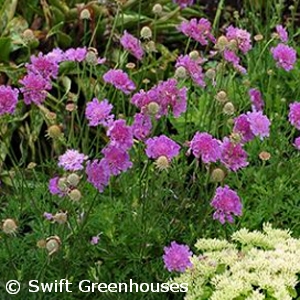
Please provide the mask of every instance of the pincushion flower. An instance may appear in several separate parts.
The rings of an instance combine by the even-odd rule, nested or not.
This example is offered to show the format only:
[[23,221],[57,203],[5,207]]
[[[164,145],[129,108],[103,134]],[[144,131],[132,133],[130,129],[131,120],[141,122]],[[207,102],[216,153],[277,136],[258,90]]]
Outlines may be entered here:
[[64,59],[68,61],[70,61],[81,62],[85,60],[87,53],[87,48],[85,47],[80,47],[76,48],[71,48],[66,51],[64,55]]
[[261,111],[256,112],[256,111],[252,112],[248,112],[247,115],[250,126],[250,128],[252,132],[255,136],[259,136],[262,140],[264,137],[268,137],[270,132],[270,120],[266,117],[268,116],[263,115]]
[[296,138],[293,144],[297,150],[300,150],[300,137]]
[[283,68],[284,70],[289,71],[293,69],[297,58],[296,57],[296,53],[295,49],[284,44],[280,43],[276,47],[272,47],[271,50],[273,57],[276,62],[277,67]]
[[118,70],[111,69],[103,75],[103,80],[107,83],[109,83],[113,85],[116,89],[120,90],[124,93],[129,95],[132,91],[136,89],[136,87],[133,81],[129,78],[128,74],[123,71],[124,70],[116,69]]
[[150,116],[142,113],[136,113],[134,117],[134,121],[132,125],[132,130],[134,135],[136,139],[140,140],[144,140],[150,133],[152,128],[152,124]]
[[173,0],[173,4],[174,3],[179,5],[181,9],[183,9],[189,6],[192,6],[194,4],[194,0]]
[[51,194],[53,195],[57,195],[61,197],[63,197],[66,193],[62,191],[59,187],[58,182],[59,184],[59,179],[61,179],[57,176],[52,178],[51,178],[49,182],[48,188]]
[[168,247],[164,247],[164,252],[163,259],[165,267],[169,272],[175,271],[178,272],[184,272],[188,267],[192,267],[192,262],[191,264],[190,258],[193,254],[189,247],[186,245],[178,244],[177,242],[173,241],[172,241],[170,246]]
[[9,114],[13,114],[15,111],[17,105],[19,92],[18,89],[10,88],[12,87],[8,86],[1,85],[0,88],[0,115]]
[[126,125],[126,121],[122,119],[115,121],[111,123],[106,135],[110,137],[110,143],[119,147],[125,150],[127,150],[132,147],[133,143],[133,136],[132,127]]
[[287,43],[288,39],[288,34],[285,28],[281,25],[276,25],[276,31],[281,41],[281,42],[286,43]]
[[221,161],[229,170],[236,171],[241,168],[245,168],[248,164],[247,159],[247,152],[243,149],[241,144],[240,143],[236,143],[232,141],[227,137],[225,137],[221,145]]
[[59,158],[58,166],[62,167],[65,171],[75,171],[82,170],[83,168],[83,163],[88,157],[76,150],[70,149],[69,149],[64,153],[66,154],[61,155]]
[[219,220],[221,224],[223,224],[227,221],[231,223],[233,222],[233,215],[237,216],[241,216],[242,214],[242,204],[239,197],[236,192],[232,190],[226,185],[223,187],[217,187],[215,195],[211,202],[211,206],[216,210],[213,216],[213,218]]
[[110,176],[110,169],[108,163],[104,160],[102,159],[101,161],[97,160],[89,161],[87,162],[85,171],[87,175],[87,181],[91,183],[99,192],[103,192],[105,186],[107,186],[109,182]]
[[86,118],[87,118],[89,122],[89,126],[96,126],[100,125],[107,126],[111,123],[114,117],[115,116],[110,114],[113,107],[113,105],[109,103],[107,99],[102,100],[101,102],[96,98],[95,97],[92,101],[87,103],[87,106],[85,112]]
[[202,161],[205,163],[215,162],[220,159],[221,156],[220,141],[219,141],[211,136],[210,134],[197,132],[193,138],[190,143],[190,149],[193,153],[193,154],[196,158],[200,158],[201,156]]
[[235,133],[240,134],[242,143],[246,143],[254,139],[254,135],[250,127],[250,124],[248,118],[246,114],[241,114],[241,115],[234,119],[234,124],[233,133]]
[[130,34],[125,30],[123,35],[120,40],[121,45],[125,48],[124,49],[131,53],[134,56],[139,60],[141,60],[144,54],[144,50],[143,49],[140,41],[132,35]]
[[300,102],[294,102],[289,105],[290,110],[289,113],[289,120],[292,126],[293,125],[296,129],[300,130]]
[[252,48],[251,41],[251,37],[250,33],[245,30],[239,28],[233,27],[231,24],[226,30],[226,37],[230,43],[231,40],[235,40],[237,42],[238,46],[239,49],[245,54]]
[[255,88],[251,88],[248,93],[249,95],[252,106],[252,110],[255,111],[262,111],[264,107],[264,102],[262,98],[261,92],[259,90]]

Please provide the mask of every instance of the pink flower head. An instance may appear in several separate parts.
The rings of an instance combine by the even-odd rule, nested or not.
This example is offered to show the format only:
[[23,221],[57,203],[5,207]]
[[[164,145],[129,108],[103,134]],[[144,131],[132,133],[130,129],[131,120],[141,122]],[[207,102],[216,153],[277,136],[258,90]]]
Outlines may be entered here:
[[0,116],[6,114],[13,114],[15,111],[17,105],[19,92],[18,89],[10,88],[12,87],[8,86],[1,85],[0,88]]
[[204,61],[200,59],[197,60],[191,59],[189,55],[184,55],[186,56],[181,55],[177,60],[175,67],[177,68],[181,66],[185,68],[187,71],[189,75],[195,83],[201,87],[205,87],[204,77],[204,73],[200,64]]
[[65,53],[60,48],[56,48],[46,54],[45,57],[52,60],[53,62],[58,63],[59,63],[65,60]]
[[226,39],[227,37],[228,41],[235,40],[237,41],[238,47],[245,55],[252,47],[251,42],[251,37],[250,33],[245,30],[233,27],[231,24],[226,30]]
[[33,73],[42,77],[46,79],[51,78],[57,78],[59,67],[58,62],[53,59],[49,56],[45,56],[41,53],[40,52],[38,56],[32,55],[30,59],[31,59],[31,63],[25,65],[28,72],[29,73]]
[[277,25],[276,27],[276,31],[282,43],[287,43],[288,39],[288,34],[285,28],[281,25]]
[[139,60],[141,60],[144,54],[144,50],[143,49],[140,41],[132,35],[130,34],[125,30],[123,35],[120,40],[121,45],[125,48],[124,49],[131,53],[134,56]]
[[24,76],[19,82],[24,86],[19,89],[23,93],[24,99],[25,104],[30,105],[28,104],[35,103],[36,105],[40,105],[46,98],[47,94],[47,90],[51,90],[52,86],[51,82],[47,79],[46,79],[39,74],[35,74],[31,72]]
[[59,197],[63,197],[65,194],[65,192],[61,191],[58,185],[59,179],[61,179],[57,176],[55,177],[50,179],[48,187],[49,190],[52,195],[58,195]]
[[211,136],[210,134],[206,133],[201,133],[197,132],[190,143],[190,150],[192,150],[194,156],[198,158],[199,159],[201,155],[202,162],[206,163],[215,162],[220,159],[221,156],[220,141],[219,141]]
[[289,120],[292,126],[293,125],[296,129],[300,130],[300,102],[294,102],[289,105],[290,110],[289,113]]
[[250,97],[250,100],[252,104],[252,110],[255,111],[262,111],[264,107],[264,102],[262,98],[261,92],[257,89],[253,88],[251,88],[248,93]]
[[85,114],[89,122],[89,126],[96,126],[100,125],[107,126],[111,123],[114,117],[115,116],[110,114],[113,107],[113,105],[109,103],[107,99],[102,100],[101,102],[96,98],[95,97],[92,101],[87,103]]
[[194,18],[189,21],[184,21],[176,28],[180,31],[185,35],[192,38],[197,41],[203,46],[208,44],[208,40],[209,40],[214,43],[216,42],[215,38],[214,37],[211,33],[211,24],[207,19],[203,18],[202,17],[199,21],[195,18]]
[[270,120],[266,117],[268,116],[263,115],[261,111],[255,112],[256,111],[252,112],[248,112],[247,115],[250,126],[250,128],[252,132],[255,136],[260,136],[261,139],[265,138],[263,137],[268,137],[270,132]]
[[65,171],[75,171],[82,170],[83,168],[83,163],[87,158],[88,157],[81,153],[80,154],[77,150],[69,149],[63,155],[59,156],[59,159],[58,166],[62,167]]
[[143,140],[150,134],[152,127],[152,125],[150,116],[142,113],[136,113],[134,117],[134,121],[132,125],[132,127],[133,133],[135,138],[139,140]]
[[273,57],[276,62],[277,67],[280,67],[287,71],[288,71],[292,70],[296,61],[296,53],[295,49],[284,44],[280,43],[276,47],[272,47],[271,50]]
[[87,51],[86,47],[80,47],[76,48],[72,48],[68,49],[65,53],[65,60],[69,61],[82,62],[86,57]]
[[53,215],[51,214],[52,213],[44,212],[43,217],[48,220],[49,220],[49,221],[53,219]]
[[241,135],[242,142],[245,143],[249,142],[249,141],[253,140],[254,136],[254,135],[250,127],[250,123],[246,114],[241,114],[241,115],[234,119],[234,124],[233,133],[237,133]]
[[97,245],[99,242],[100,238],[97,234],[97,236],[93,236],[91,239],[90,243],[93,245]]
[[124,150],[121,148],[110,144],[101,151],[104,155],[104,159],[107,163],[109,166],[110,170],[110,174],[115,175],[115,176],[121,173],[126,171],[130,168],[131,168],[133,164],[130,160],[129,154]]
[[109,136],[111,141],[111,144],[119,147],[125,150],[127,150],[133,146],[133,134],[132,129],[131,127],[126,125],[126,121],[122,119],[120,119],[112,122],[107,132],[107,136]]
[[225,49],[223,53],[224,57],[224,58],[227,62],[232,63],[233,66],[239,73],[244,74],[247,72],[246,69],[239,64],[240,60],[240,59],[234,51],[227,49]]
[[184,272],[188,267],[192,267],[192,262],[191,264],[190,258],[193,254],[190,250],[190,248],[186,245],[178,244],[177,242],[173,241],[169,247],[164,247],[164,252],[163,259],[165,267],[169,272],[175,271],[178,272]]
[[248,164],[247,159],[247,154],[245,150],[243,149],[241,144],[233,142],[229,138],[225,137],[221,146],[221,161],[229,170],[236,171],[241,168],[245,168]]
[[115,70],[111,69],[103,75],[103,80],[107,83],[109,83],[115,86],[115,88],[120,90],[124,93],[129,95],[132,91],[136,89],[136,87],[133,81],[129,78],[128,74],[123,71],[119,69]]
[[215,219],[219,220],[221,224],[223,224],[227,221],[231,223],[233,223],[233,215],[237,216],[241,216],[242,214],[242,204],[239,197],[236,192],[232,190],[226,185],[223,187],[217,187],[215,195],[211,202],[211,206],[215,208],[216,210],[213,216],[213,219]]
[[87,163],[85,173],[86,171],[87,177],[87,181],[91,183],[99,192],[103,192],[105,186],[107,186],[110,178],[110,169],[108,163],[104,160],[102,159],[101,161],[95,160],[91,162],[89,160]]
[[183,9],[189,6],[192,6],[194,4],[194,0],[173,0],[173,4],[174,3],[179,5],[181,9]]
[[300,150],[300,137],[296,138],[293,144],[297,150]]
[[170,162],[175,156],[179,155],[180,146],[172,140],[164,135],[160,135],[162,136],[147,139],[145,143],[146,145],[146,155],[150,158],[156,159],[162,156],[166,157]]

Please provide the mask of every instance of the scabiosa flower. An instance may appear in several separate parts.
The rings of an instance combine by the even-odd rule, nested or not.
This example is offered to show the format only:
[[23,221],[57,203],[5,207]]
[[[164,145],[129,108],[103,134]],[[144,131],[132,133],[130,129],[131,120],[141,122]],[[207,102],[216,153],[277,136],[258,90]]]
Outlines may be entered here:
[[173,4],[174,3],[179,5],[181,9],[183,9],[189,6],[192,6],[194,4],[194,0],[173,0]]
[[189,54],[184,56],[182,54],[177,60],[175,67],[177,68],[180,67],[184,67],[194,82],[201,87],[205,87],[204,76],[204,74],[201,66],[199,65],[204,61],[200,58],[196,60],[190,58]]
[[232,141],[227,137],[225,137],[222,144],[221,145],[221,161],[229,170],[236,171],[241,168],[245,168],[248,164],[247,159],[247,154],[240,143],[236,143]]
[[64,51],[59,48],[56,48],[46,54],[45,57],[50,58],[53,62],[58,63],[59,63],[65,60],[65,55]]
[[251,88],[248,93],[250,98],[250,100],[252,104],[252,110],[255,111],[262,111],[264,107],[264,102],[262,98],[261,92],[257,89],[253,88]]
[[104,160],[102,159],[101,161],[97,160],[92,161],[92,162],[88,161],[86,166],[86,170],[85,171],[87,175],[87,181],[91,183],[99,192],[103,192],[105,186],[107,186],[110,178],[110,169],[108,163]]
[[111,123],[114,117],[115,116],[110,114],[113,107],[113,105],[109,103],[107,99],[102,100],[101,102],[96,98],[95,97],[92,101],[87,103],[87,106],[85,112],[86,118],[87,118],[89,122],[89,126],[96,126],[100,125],[107,126]]
[[136,113],[134,117],[134,121],[132,125],[132,129],[134,137],[139,140],[143,140],[150,134],[152,127],[151,119],[150,116],[142,113]]
[[141,60],[144,54],[144,51],[139,40],[125,30],[123,35],[120,40],[121,45],[125,48],[124,49],[131,53],[134,56],[139,60]]
[[234,124],[233,133],[237,133],[241,135],[241,141],[244,143],[246,143],[254,139],[254,135],[250,127],[250,123],[246,114],[241,114],[241,115],[234,119]]
[[220,141],[219,141],[211,136],[210,134],[206,133],[201,133],[197,132],[190,143],[190,150],[192,150],[194,156],[198,158],[201,156],[202,161],[205,163],[215,162],[220,159],[221,156]]
[[9,86],[0,85],[0,115],[9,114],[13,114],[17,105],[19,92],[18,89],[14,89]]
[[52,195],[59,195],[57,196],[62,197],[66,194],[59,188],[59,179],[61,179],[57,176],[55,177],[50,179],[48,187],[49,190]]
[[276,62],[277,67],[283,68],[284,70],[288,71],[292,70],[296,61],[296,53],[295,49],[284,44],[280,43],[276,47],[272,47],[271,50],[273,57]]
[[202,45],[207,45],[209,40],[214,43],[216,42],[215,38],[214,37],[211,33],[211,24],[207,19],[203,18],[202,17],[199,21],[195,18],[194,18],[189,21],[184,21],[176,28],[180,31],[187,36],[192,38],[197,41]]
[[232,63],[233,67],[239,72],[243,74],[247,73],[246,72],[246,69],[239,64],[240,60],[240,59],[234,51],[227,49],[225,49],[223,53],[224,58],[227,62]]
[[119,147],[125,150],[127,150],[132,147],[133,143],[133,134],[132,129],[131,127],[126,125],[126,121],[122,119],[115,121],[111,123],[106,135],[110,137],[110,143]]
[[247,115],[252,133],[256,136],[260,136],[261,140],[262,139],[269,136],[270,129],[269,128],[271,123],[267,117],[268,116],[263,115],[261,111],[257,112],[248,112]]
[[109,83],[115,86],[115,88],[120,90],[124,93],[129,95],[132,91],[136,89],[136,87],[133,81],[129,78],[128,74],[123,71],[119,69],[115,70],[111,69],[103,75],[103,80],[107,83]]
[[65,171],[75,171],[82,170],[83,168],[83,163],[87,158],[88,157],[81,153],[80,154],[77,150],[69,149],[63,155],[59,156],[59,159],[58,166],[63,167]]
[[300,102],[294,102],[289,105],[290,110],[289,113],[289,120],[292,125],[299,130],[300,130]]
[[43,217],[48,220],[49,220],[49,221],[53,219],[53,215],[51,214],[52,213],[44,212]]
[[64,59],[67,61],[71,61],[80,62],[84,61],[87,54],[87,50],[86,47],[79,47],[77,48],[72,48],[68,49],[65,53],[65,55]]
[[19,82],[24,86],[20,88],[20,90],[23,94],[24,98],[24,102],[28,105],[32,103],[39,105],[46,99],[47,94],[47,90],[51,90],[52,86],[51,82],[40,75],[41,74],[28,73],[24,78],[19,81]]
[[293,144],[296,148],[298,150],[300,150],[300,137],[299,137],[297,138],[296,138]]
[[276,31],[280,40],[282,41],[280,42],[286,43],[288,40],[288,34],[285,28],[281,25],[277,25],[276,27]]
[[226,185],[223,187],[218,187],[216,190],[215,196],[211,202],[211,206],[215,208],[216,210],[214,214],[213,215],[213,219],[215,219],[219,220],[221,224],[223,224],[227,221],[231,223],[233,223],[233,215],[237,216],[241,216],[242,214],[242,204],[239,197],[236,192],[232,190]]
[[117,146],[109,144],[109,145],[102,150],[102,152],[104,155],[104,160],[108,163],[110,171],[111,174],[116,176],[122,172],[124,172],[131,168],[133,164],[130,160],[129,154],[123,149]]
[[231,24],[226,30],[226,37],[230,43],[231,40],[235,40],[237,42],[238,46],[239,49],[245,54],[252,48],[251,41],[251,37],[250,33],[245,30],[233,27]]
[[97,234],[97,236],[93,236],[90,241],[91,244],[93,245],[97,245],[99,242],[100,238]]
[[186,245],[178,244],[177,242],[173,241],[172,241],[170,246],[168,247],[164,247],[164,252],[163,259],[165,267],[169,272],[175,271],[178,272],[184,272],[188,267],[192,267],[192,262],[191,264],[190,258],[193,254],[189,247]]

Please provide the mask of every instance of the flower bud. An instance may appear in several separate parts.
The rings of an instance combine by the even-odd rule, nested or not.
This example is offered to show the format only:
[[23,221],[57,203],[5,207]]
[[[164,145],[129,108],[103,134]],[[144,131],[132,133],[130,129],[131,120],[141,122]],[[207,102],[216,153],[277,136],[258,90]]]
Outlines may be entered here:
[[59,178],[58,183],[58,187],[60,191],[65,192],[69,189],[68,188],[67,181],[65,177],[61,177],[63,178]]
[[69,197],[72,201],[77,202],[80,200],[82,196],[80,191],[78,189],[75,189],[71,190],[68,194]]
[[78,184],[80,180],[80,177],[75,173],[73,173],[69,175],[68,174],[67,181],[71,186],[76,187]]
[[217,168],[212,171],[211,176],[212,181],[217,182],[222,182],[224,180],[225,176],[225,172],[220,168]]
[[152,11],[154,14],[159,16],[159,14],[160,16],[163,10],[163,7],[161,6],[162,5],[158,3],[153,6]]
[[89,10],[87,9],[83,9],[80,13],[80,19],[83,20],[89,20],[91,18],[91,14]]
[[183,79],[187,78],[187,71],[185,67],[181,66],[180,66],[177,68],[176,68],[174,77],[178,79]]
[[200,57],[200,55],[198,51],[196,50],[194,50],[189,53],[189,57],[193,60],[198,60]]
[[228,39],[226,38],[227,37],[223,35],[221,36],[217,39],[216,48],[221,51],[225,50],[226,46],[227,48],[228,43]]
[[50,138],[55,139],[57,139],[61,137],[62,136],[62,132],[60,126],[56,125],[52,125],[48,128],[47,133],[47,134]]
[[14,235],[16,232],[18,227],[17,226],[16,222],[12,219],[9,218],[4,220],[2,225],[2,229],[4,233],[10,235]]
[[156,167],[160,170],[165,170],[169,168],[170,164],[168,158],[165,156],[160,156],[155,162]]
[[227,94],[224,90],[220,90],[222,91],[219,91],[215,97],[218,102],[222,104],[226,103],[228,101]]
[[59,251],[61,245],[61,241],[59,237],[57,236],[52,236],[46,239],[46,243],[45,247],[48,252],[49,257],[50,256],[55,253]]
[[215,69],[211,68],[207,70],[205,74],[206,77],[210,79],[214,79],[216,77],[216,73]]
[[26,44],[29,44],[37,40],[34,34],[34,33],[31,29],[27,29],[23,32],[22,37],[23,39]]
[[227,115],[233,115],[235,111],[235,108],[232,102],[228,102],[224,105],[223,109],[223,113]]
[[143,26],[140,32],[140,34],[143,39],[150,40],[152,37],[152,32],[150,28],[148,26],[144,26],[144,28]]
[[254,36],[254,40],[258,42],[259,41],[263,40],[263,38],[264,38],[262,34],[258,34]]

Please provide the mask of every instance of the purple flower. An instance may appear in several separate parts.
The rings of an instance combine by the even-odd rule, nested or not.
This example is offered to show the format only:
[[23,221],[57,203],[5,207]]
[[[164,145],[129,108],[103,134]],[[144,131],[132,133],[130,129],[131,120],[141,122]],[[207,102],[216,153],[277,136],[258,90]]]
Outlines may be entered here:
[[86,47],[80,48],[81,47],[77,48],[72,48],[68,49],[65,53],[65,60],[70,61],[81,62],[85,59],[87,52],[87,51]]
[[289,120],[291,124],[292,125],[299,130],[300,130],[300,102],[294,102],[289,105],[290,110],[289,113]]
[[257,89],[253,88],[251,88],[248,93],[250,98],[250,100],[252,104],[252,110],[255,111],[262,111],[264,107],[264,102],[262,98],[261,92]]
[[239,64],[240,60],[240,59],[234,51],[227,49],[225,49],[223,53],[224,57],[224,59],[228,62],[232,63],[233,67],[239,72],[243,74],[247,73],[246,72],[246,69]]
[[228,40],[228,41],[235,40],[236,40],[239,49],[245,54],[252,48],[251,41],[251,37],[250,33],[245,30],[233,27],[231,24],[226,30],[226,36]]
[[195,83],[201,87],[205,87],[204,76],[204,74],[201,66],[200,65],[203,61],[202,59],[194,60],[189,57],[189,55],[184,55],[186,56],[181,55],[177,60],[175,67],[177,68],[181,66],[185,68],[187,71],[189,75]]
[[103,192],[104,187],[107,186],[110,178],[110,169],[108,163],[104,160],[103,159],[100,161],[96,160],[92,161],[93,162],[88,161],[86,167],[87,181],[91,183],[99,192]]
[[188,267],[192,267],[192,262],[191,264],[190,258],[193,254],[190,250],[190,248],[186,245],[178,244],[177,242],[173,241],[172,241],[170,246],[168,247],[164,247],[164,252],[163,259],[165,267],[169,272],[175,271],[178,272],[184,272]]
[[293,144],[296,148],[298,150],[300,150],[300,137],[299,137],[297,138],[296,138]]
[[221,145],[221,161],[229,170],[236,171],[241,168],[245,168],[248,164],[247,159],[247,154],[245,150],[243,149],[241,144],[233,142],[229,138],[225,137],[222,144]]
[[50,179],[48,187],[49,190],[52,195],[59,195],[57,196],[62,197],[66,194],[59,188],[58,183],[60,178],[57,176],[55,177]]
[[213,219],[215,219],[219,220],[221,224],[223,224],[227,221],[231,223],[233,223],[233,215],[237,216],[241,216],[242,214],[242,204],[239,197],[236,192],[232,190],[226,185],[224,187],[218,187],[216,190],[215,196],[211,202],[211,206],[215,208],[216,210],[214,214],[213,215]]
[[0,115],[9,114],[13,114],[15,110],[17,105],[19,92],[18,89],[14,89],[9,86],[0,85]]
[[242,142],[245,143],[249,142],[249,141],[253,140],[254,136],[254,135],[250,127],[250,123],[246,114],[241,114],[241,115],[234,119],[234,125],[233,132],[241,135]]
[[136,87],[133,81],[129,78],[128,74],[123,71],[119,69],[115,70],[111,69],[103,75],[103,80],[107,83],[109,83],[115,86],[115,88],[120,90],[126,94],[130,94],[132,91],[136,89]]
[[160,135],[162,136],[147,139],[145,143],[146,145],[146,155],[150,158],[156,159],[162,156],[166,157],[170,162],[173,158],[179,154],[180,146],[172,140],[164,135]]
[[207,45],[209,40],[214,43],[216,41],[214,37],[211,33],[211,24],[207,19],[203,18],[202,17],[199,21],[195,18],[194,18],[189,21],[184,21],[176,28],[180,31],[187,36],[192,38],[197,41],[202,45]]
[[32,73],[38,75],[46,79],[55,78],[57,78],[59,67],[57,62],[49,56],[45,56],[41,53],[40,52],[38,56],[31,55],[31,63],[25,65],[28,73]]
[[102,150],[102,152],[104,155],[104,159],[108,164],[110,169],[110,173],[115,176],[121,173],[126,171],[130,168],[131,168],[133,164],[130,160],[129,154],[123,149],[114,145],[109,144],[109,145]]
[[19,81],[23,86],[20,89],[24,96],[24,102],[28,105],[32,103],[39,105],[46,99],[47,94],[47,90],[51,90],[52,86],[51,82],[40,75],[41,74],[28,73],[23,79]]
[[90,243],[93,245],[97,245],[99,243],[100,237],[98,236],[93,236],[91,239]]
[[181,9],[183,9],[189,6],[192,6],[194,4],[194,0],[173,0],[173,4],[174,3],[179,5]]
[[288,34],[285,28],[281,25],[277,25],[276,27],[276,31],[281,41],[281,42],[286,43],[288,40]]
[[150,134],[152,127],[151,118],[147,115],[142,113],[136,113],[134,117],[134,121],[132,125],[132,128],[133,134],[137,140],[143,140]]
[[133,134],[132,129],[131,127],[126,125],[126,121],[122,119],[115,121],[111,123],[109,128],[107,132],[107,136],[109,136],[112,145],[115,145],[125,150],[127,150],[133,146]]
[[53,215],[51,214],[52,213],[44,212],[43,217],[48,220],[49,220],[49,221],[53,219]]
[[49,52],[44,56],[52,60],[53,62],[58,63],[59,63],[65,60],[65,53],[60,48],[56,48],[54,49],[50,52]]
[[271,48],[271,52],[275,61],[277,62],[277,67],[280,67],[287,71],[288,71],[292,70],[296,61],[296,53],[295,49],[284,44],[281,43],[274,47]]
[[107,99],[102,100],[101,102],[96,98],[95,97],[92,101],[87,103],[85,114],[89,122],[89,126],[97,126],[101,124],[101,125],[106,126],[111,123],[114,117],[114,115],[110,115],[113,105],[109,103]]
[[269,136],[270,128],[269,128],[271,123],[267,117],[268,116],[263,115],[261,111],[257,112],[248,112],[247,115],[250,126],[250,128],[252,132],[255,136],[260,136],[261,140],[262,139]]
[[139,60],[141,60],[144,54],[144,51],[139,40],[132,35],[130,34],[125,30],[123,35],[120,40],[121,45],[125,48],[124,49],[131,53],[134,56]]
[[220,159],[221,156],[220,141],[219,141],[211,136],[210,134],[206,133],[201,133],[197,132],[190,143],[190,148],[192,151],[194,156],[198,158],[199,159],[201,155],[202,162],[206,163],[215,162]]
[[69,149],[63,155],[59,156],[59,159],[58,166],[63,167],[64,170],[67,171],[75,171],[82,170],[83,168],[83,163],[87,158],[88,157],[83,154],[78,152],[77,150]]

